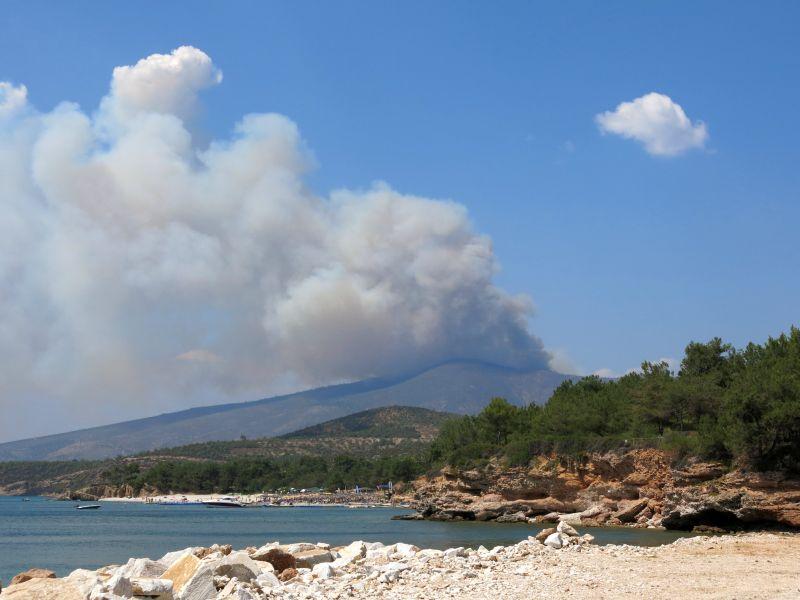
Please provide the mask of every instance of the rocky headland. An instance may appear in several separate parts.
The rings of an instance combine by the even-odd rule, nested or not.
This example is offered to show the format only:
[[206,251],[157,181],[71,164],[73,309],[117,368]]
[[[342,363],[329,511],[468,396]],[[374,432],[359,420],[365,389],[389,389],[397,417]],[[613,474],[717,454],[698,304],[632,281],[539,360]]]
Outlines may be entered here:
[[43,568],[20,573],[0,595],[3,600],[109,600],[134,599],[181,600],[229,600],[379,598],[465,598],[488,597],[500,599],[552,597],[591,598],[796,598],[800,592],[800,535],[767,533],[685,538],[661,547],[593,546],[591,536],[576,531],[563,520],[554,530],[509,546],[432,550],[401,543],[388,545],[358,541],[337,549],[321,543],[280,544],[276,542],[235,551],[229,546],[190,548],[169,553],[156,560],[140,558],[94,570],[78,569],[61,579]]
[[592,454],[580,461],[561,457],[539,457],[527,467],[508,467],[495,460],[480,468],[469,469],[445,468],[437,475],[416,480],[401,498],[416,507],[418,513],[405,518],[522,522],[547,522],[566,521],[574,525],[656,527],[685,530],[734,531],[746,529],[800,529],[800,480],[777,472],[752,472],[730,469],[723,464],[688,460],[678,463],[667,453],[653,448]]

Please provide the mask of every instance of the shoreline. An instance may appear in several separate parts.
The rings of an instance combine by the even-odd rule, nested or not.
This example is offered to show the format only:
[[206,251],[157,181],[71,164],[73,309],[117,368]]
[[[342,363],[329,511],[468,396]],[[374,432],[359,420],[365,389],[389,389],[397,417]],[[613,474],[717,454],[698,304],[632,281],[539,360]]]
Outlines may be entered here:
[[263,600],[270,598],[464,598],[488,596],[499,600],[524,597],[617,598],[796,598],[800,593],[800,533],[756,533],[686,538],[657,547],[591,544],[591,538],[563,523],[553,535],[532,537],[508,546],[432,550],[401,543],[388,545],[358,541],[336,548],[318,542],[281,545],[276,541],[235,551],[229,546],[194,547],[168,553],[157,560],[133,558],[126,564],[93,570],[77,569],[65,578],[49,578],[38,572],[28,581],[7,586],[0,594],[1,599],[58,598],[62,600],[87,600],[92,597],[159,597],[164,599]]

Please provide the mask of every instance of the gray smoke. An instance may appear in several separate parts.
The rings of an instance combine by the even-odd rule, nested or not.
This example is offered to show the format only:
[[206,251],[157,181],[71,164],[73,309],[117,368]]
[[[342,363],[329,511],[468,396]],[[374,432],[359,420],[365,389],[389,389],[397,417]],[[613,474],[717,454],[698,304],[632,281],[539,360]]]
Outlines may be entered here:
[[[491,283],[497,267],[489,239],[474,232],[463,205],[405,195],[382,183],[364,191],[339,190],[326,197],[315,196],[303,182],[311,163],[295,123],[278,114],[248,114],[237,124],[231,137],[198,149],[186,127],[196,110],[198,93],[223,79],[208,56],[196,48],[184,47],[114,70],[109,92],[93,115],[68,102],[45,114],[28,105],[26,87],[0,82],[0,392],[4,417],[0,437],[7,439],[99,421],[229,399],[242,399],[288,388],[403,371],[453,358],[479,359],[520,367],[547,367],[549,356],[526,326],[533,307],[527,297],[509,295]],[[49,412],[34,424],[29,418],[45,406]]]

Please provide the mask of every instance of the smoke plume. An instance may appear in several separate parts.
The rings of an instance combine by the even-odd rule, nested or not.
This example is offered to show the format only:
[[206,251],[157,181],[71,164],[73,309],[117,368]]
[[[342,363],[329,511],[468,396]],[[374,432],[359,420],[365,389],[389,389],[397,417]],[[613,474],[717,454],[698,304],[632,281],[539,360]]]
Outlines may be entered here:
[[0,438],[12,438],[206,402],[256,397],[269,391],[404,371],[453,358],[479,359],[519,367],[547,366],[548,355],[526,326],[533,307],[526,297],[509,295],[492,284],[496,263],[489,238],[475,233],[463,205],[402,194],[382,183],[363,191],[341,190],[319,198],[303,182],[311,163],[296,124],[279,114],[250,114],[243,117],[229,138],[198,147],[188,129],[202,89],[221,83],[222,75],[205,53],[190,46],[114,69],[110,90],[92,114],[67,101],[46,114],[28,105],[26,87],[0,82],[0,399],[4,416]]

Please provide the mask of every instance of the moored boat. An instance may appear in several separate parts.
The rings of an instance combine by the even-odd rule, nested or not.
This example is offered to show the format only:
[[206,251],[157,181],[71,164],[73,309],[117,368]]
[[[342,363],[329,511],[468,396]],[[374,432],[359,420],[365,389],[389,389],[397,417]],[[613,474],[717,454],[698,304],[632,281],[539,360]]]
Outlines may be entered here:
[[223,497],[208,501],[204,501],[203,504],[209,507],[236,508],[240,508],[245,506],[234,498],[230,497]]
[[85,510],[100,509],[102,505],[96,504],[91,504],[87,505],[77,505],[74,507],[78,510]]

